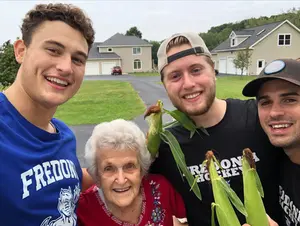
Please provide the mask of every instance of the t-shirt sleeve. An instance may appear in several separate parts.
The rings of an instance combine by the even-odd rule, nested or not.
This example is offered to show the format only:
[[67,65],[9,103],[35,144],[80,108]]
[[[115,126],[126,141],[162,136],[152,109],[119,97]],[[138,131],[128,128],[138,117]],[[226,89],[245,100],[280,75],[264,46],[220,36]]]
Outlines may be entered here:
[[163,183],[166,189],[163,189],[167,192],[171,213],[171,214],[177,217],[178,218],[186,218],[186,211],[185,206],[183,200],[181,196],[173,187],[168,180],[161,176],[163,178],[164,182],[165,183]]
[[84,211],[86,204],[87,201],[85,195],[84,197],[84,193],[82,193],[81,192],[80,197],[78,201],[78,206],[76,212],[77,216],[77,220],[78,226],[84,226],[83,219],[84,215]]
[[77,216],[77,220],[78,226],[83,226],[88,225],[89,219],[89,213],[91,204],[89,201],[89,193],[93,187],[92,187],[86,191],[81,193],[78,201],[78,205],[76,211]]
[[170,198],[171,204],[173,215],[177,217],[178,218],[185,218],[186,216],[186,212],[184,203],[182,198],[180,194],[172,187],[171,188],[171,196]]

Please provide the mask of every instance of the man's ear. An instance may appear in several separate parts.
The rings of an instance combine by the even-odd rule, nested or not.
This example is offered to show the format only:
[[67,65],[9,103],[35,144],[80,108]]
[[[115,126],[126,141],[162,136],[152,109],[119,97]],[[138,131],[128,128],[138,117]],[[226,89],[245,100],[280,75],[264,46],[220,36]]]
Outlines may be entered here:
[[20,64],[22,64],[24,57],[26,53],[27,48],[24,42],[25,41],[18,39],[20,40],[15,41],[14,46],[14,52],[16,61]]

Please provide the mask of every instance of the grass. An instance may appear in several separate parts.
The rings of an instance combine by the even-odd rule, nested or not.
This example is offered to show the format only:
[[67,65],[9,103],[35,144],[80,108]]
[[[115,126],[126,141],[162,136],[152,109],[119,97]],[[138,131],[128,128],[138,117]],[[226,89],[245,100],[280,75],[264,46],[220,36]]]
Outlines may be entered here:
[[250,99],[248,97],[244,97],[242,94],[242,90],[247,83],[257,77],[255,76],[219,76],[221,77],[217,77],[216,88],[216,94],[218,98],[222,99],[229,98],[248,99]]
[[137,76],[160,76],[159,73],[155,72],[135,72],[133,73],[129,73],[130,75]]
[[131,85],[130,83],[117,81],[84,81],[78,93],[66,103],[59,107],[54,117],[62,120],[69,125],[92,124],[97,124],[104,121],[108,121],[119,118],[130,120],[141,114],[145,111],[145,107],[142,101]]
[[[144,113],[145,107],[139,96],[133,88],[130,83],[119,81],[84,81],[82,86],[79,91],[71,100],[59,107],[55,115],[55,117],[60,119],[69,125],[92,124],[97,124],[104,121],[108,121],[119,118],[130,120]],[[217,84],[217,97],[222,99],[227,98],[231,98],[248,99],[242,95],[242,90],[246,83],[247,83],[256,77],[254,76],[221,76],[217,78],[216,86]]]

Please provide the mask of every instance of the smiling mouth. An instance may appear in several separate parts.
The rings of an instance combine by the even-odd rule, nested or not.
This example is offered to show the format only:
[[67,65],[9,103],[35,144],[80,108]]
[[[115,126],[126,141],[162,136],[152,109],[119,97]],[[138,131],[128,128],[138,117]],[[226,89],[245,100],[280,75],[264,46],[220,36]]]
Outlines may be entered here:
[[288,128],[292,126],[292,124],[288,123],[284,123],[286,124],[279,124],[271,125],[269,126],[273,129],[283,129]]
[[202,92],[196,92],[198,93],[188,94],[183,96],[184,99],[192,99],[197,97],[201,95]]
[[53,84],[63,87],[67,87],[69,84],[68,82],[57,78],[51,77],[46,77],[46,80]]
[[112,190],[116,192],[118,193],[121,193],[126,192],[131,188],[129,187],[125,188],[116,188]]

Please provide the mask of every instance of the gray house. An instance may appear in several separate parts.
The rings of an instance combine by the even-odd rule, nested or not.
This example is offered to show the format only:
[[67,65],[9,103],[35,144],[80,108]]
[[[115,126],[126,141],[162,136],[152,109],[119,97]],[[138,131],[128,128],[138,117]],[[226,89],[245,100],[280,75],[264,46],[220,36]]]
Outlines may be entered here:
[[277,22],[238,31],[232,31],[228,39],[211,51],[213,59],[215,63],[215,68],[219,70],[220,73],[235,74],[241,74],[240,70],[236,69],[233,63],[233,59],[235,59],[237,52],[245,50],[248,46],[252,54],[250,60],[251,64],[244,74],[253,75],[258,75],[267,63],[279,58],[296,58],[300,57],[300,29],[286,19],[285,21]]
[[135,36],[127,36],[117,33],[111,37],[103,42],[95,42],[92,47],[90,51],[86,65],[85,75],[92,75],[111,74],[112,67],[117,66],[121,66],[123,73],[138,72],[144,72],[152,70],[152,45],[146,41],[139,38]]

